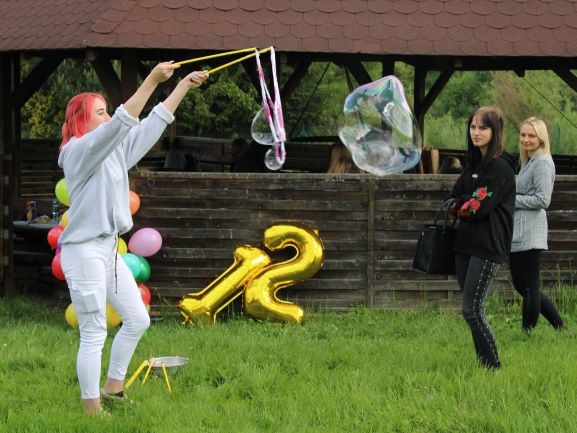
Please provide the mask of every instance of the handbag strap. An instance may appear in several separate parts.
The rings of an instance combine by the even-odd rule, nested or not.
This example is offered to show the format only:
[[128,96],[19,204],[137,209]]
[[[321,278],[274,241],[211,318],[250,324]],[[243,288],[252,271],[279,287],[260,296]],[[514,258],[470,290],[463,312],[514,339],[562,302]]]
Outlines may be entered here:
[[453,198],[450,198],[443,203],[436,213],[434,221],[434,225],[437,225],[437,221],[439,220],[439,216],[444,212],[443,225],[443,233],[447,227],[454,227],[457,219],[456,215],[453,216],[453,220],[450,225],[448,224],[449,220],[449,212],[451,205],[457,200]]

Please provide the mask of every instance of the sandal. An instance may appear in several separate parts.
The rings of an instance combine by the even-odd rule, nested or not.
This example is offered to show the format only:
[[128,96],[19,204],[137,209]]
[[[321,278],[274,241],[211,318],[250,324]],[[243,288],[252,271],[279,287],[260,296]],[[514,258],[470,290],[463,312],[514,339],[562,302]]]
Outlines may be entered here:
[[100,391],[101,396],[100,397],[103,402],[118,402],[123,403],[132,404],[135,402],[127,397],[124,391],[122,391],[115,393],[108,393],[102,388]]

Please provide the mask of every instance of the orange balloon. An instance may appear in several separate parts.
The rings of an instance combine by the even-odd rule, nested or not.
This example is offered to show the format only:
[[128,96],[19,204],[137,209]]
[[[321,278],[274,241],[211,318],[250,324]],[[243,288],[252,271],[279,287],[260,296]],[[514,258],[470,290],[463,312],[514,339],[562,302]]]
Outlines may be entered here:
[[139,210],[140,204],[140,200],[139,195],[132,191],[130,191],[130,207],[131,215],[133,215]]

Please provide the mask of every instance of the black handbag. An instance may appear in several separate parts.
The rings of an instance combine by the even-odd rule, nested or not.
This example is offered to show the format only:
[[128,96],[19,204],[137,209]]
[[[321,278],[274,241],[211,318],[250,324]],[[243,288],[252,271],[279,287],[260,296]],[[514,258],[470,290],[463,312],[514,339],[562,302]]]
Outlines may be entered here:
[[[453,247],[456,228],[455,225],[457,219],[455,214],[452,222],[450,222],[449,208],[455,200],[451,199],[443,203],[437,212],[433,224],[425,224],[422,229],[418,240],[415,256],[413,262],[413,270],[431,274],[450,275],[455,274],[454,257]],[[438,223],[439,218],[444,212],[444,218],[442,223]]]

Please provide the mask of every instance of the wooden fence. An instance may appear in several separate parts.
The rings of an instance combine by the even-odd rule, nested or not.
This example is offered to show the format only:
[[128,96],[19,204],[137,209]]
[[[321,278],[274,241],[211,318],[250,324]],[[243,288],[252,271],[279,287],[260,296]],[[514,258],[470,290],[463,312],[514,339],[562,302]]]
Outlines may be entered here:
[[[151,258],[152,275],[148,283],[159,305],[172,305],[187,293],[200,291],[232,265],[232,253],[236,246],[243,244],[261,246],[264,229],[277,222],[298,221],[318,230],[325,246],[324,267],[310,280],[281,291],[278,296],[309,308],[347,309],[356,306],[399,308],[429,305],[453,309],[460,305],[461,296],[455,277],[431,276],[411,271],[411,265],[417,238],[423,224],[432,221],[436,210],[456,178],[456,175],[397,175],[380,178],[363,174],[334,175],[299,173],[265,174],[209,173],[166,173],[139,171],[131,175],[132,188],[141,196],[141,209],[135,217],[135,228],[154,227],[162,234],[164,242],[161,251]],[[543,283],[550,288],[561,280],[573,287],[577,260],[577,177],[558,175],[549,215],[549,250],[543,254]],[[513,296],[506,262],[497,278],[495,285],[507,298]],[[272,258],[283,260],[281,254]]]

